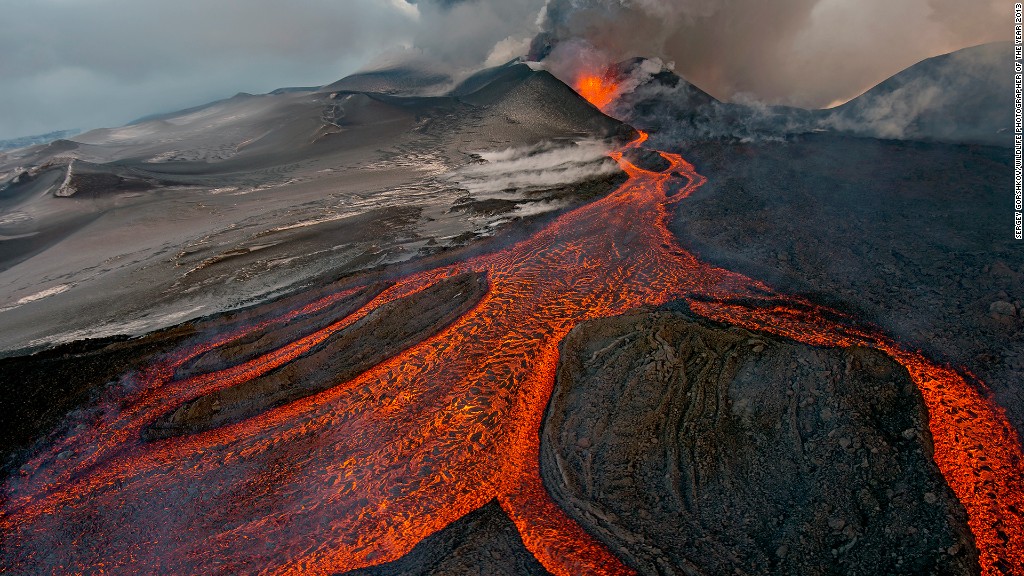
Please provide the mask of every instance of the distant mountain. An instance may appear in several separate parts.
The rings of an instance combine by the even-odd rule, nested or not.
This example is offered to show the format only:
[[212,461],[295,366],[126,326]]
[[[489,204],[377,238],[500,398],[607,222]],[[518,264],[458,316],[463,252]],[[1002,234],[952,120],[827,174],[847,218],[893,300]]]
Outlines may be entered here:
[[553,132],[626,136],[631,130],[605,115],[578,95],[574,90],[545,70],[536,70],[527,64],[514,61],[501,66],[486,70],[469,78],[452,92],[453,97],[461,102],[493,111],[510,123],[517,124],[537,133]]
[[400,66],[392,68],[355,73],[331,84],[324,86],[320,91],[349,91],[368,92],[398,95],[417,95],[441,92],[452,84],[452,78],[444,73],[427,69],[418,69],[410,67]]
[[4,140],[0,140],[0,150],[8,150],[49,143],[56,140],[72,137],[78,134],[82,131],[75,129],[65,130],[55,131],[44,134],[28,136]]
[[811,113],[805,110],[782,106],[770,106],[754,103],[722,102],[674,72],[663,69],[656,71],[649,60],[634,58],[617,64],[610,74],[620,82],[632,86],[611,107],[611,114],[638,128],[652,132],[652,136],[661,144],[668,145],[681,142],[708,140],[752,141],[777,138],[791,133],[807,131]]
[[1012,77],[1012,45],[1009,41],[972,47],[925,60],[893,76],[856,98],[839,107],[817,113],[822,126],[833,130],[877,138],[1012,145],[1013,98]]
[[451,83],[429,71],[422,74],[396,69],[357,73],[318,89],[287,89],[260,95],[240,93],[230,98],[175,112],[147,116],[123,127],[98,129],[80,135],[58,147],[53,144],[17,152],[7,160],[19,166],[42,165],[57,155],[100,164],[130,159],[149,169],[189,162],[207,164],[201,170],[246,171],[257,165],[275,165],[339,151],[353,145],[356,131],[373,126],[414,128],[421,120],[450,116],[460,119],[460,126],[475,124],[474,130],[483,129],[494,137],[540,139],[578,134],[607,136],[625,134],[629,129],[600,112],[549,73],[515,61],[479,72],[450,92],[437,96],[412,95],[436,82]]

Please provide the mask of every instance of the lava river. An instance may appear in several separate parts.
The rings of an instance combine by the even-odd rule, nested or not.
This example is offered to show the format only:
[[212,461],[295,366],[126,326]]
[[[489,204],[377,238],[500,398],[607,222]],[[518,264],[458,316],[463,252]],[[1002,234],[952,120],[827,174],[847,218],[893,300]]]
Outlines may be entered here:
[[[667,228],[668,209],[705,182],[679,155],[660,153],[671,166],[663,172],[646,171],[628,160],[626,149],[613,154],[630,179],[609,196],[564,214],[531,237],[506,248],[451,265],[403,276],[351,315],[255,359],[213,373],[179,379],[173,377],[177,366],[258,328],[251,326],[174,354],[125,379],[96,410],[16,472],[4,487],[0,525],[3,535],[0,573],[334,573],[396,559],[424,538],[495,498],[516,524],[528,549],[554,574],[627,574],[632,572],[567,517],[549,498],[538,475],[539,427],[554,382],[560,340],[579,322],[682,299],[703,316],[820,345],[866,344],[882,348],[907,367],[929,406],[937,464],[968,511],[985,574],[1024,573],[1023,495],[1021,443],[1003,415],[969,379],[833,311],[777,294],[764,284],[700,261],[681,247]],[[140,432],[173,406],[263,374],[300,356],[380,306],[467,271],[486,275],[487,295],[448,327],[346,382],[239,422],[194,434],[145,443]],[[331,305],[360,287],[353,283],[347,290],[262,323],[271,327]],[[643,136],[628,147],[641,147]]]

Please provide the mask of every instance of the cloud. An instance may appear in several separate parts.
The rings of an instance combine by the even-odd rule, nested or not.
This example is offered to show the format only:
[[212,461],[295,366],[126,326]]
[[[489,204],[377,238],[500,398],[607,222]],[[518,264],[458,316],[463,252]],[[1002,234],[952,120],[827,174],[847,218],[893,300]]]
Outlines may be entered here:
[[59,128],[85,128],[121,124],[143,115],[196,105],[242,92],[264,92],[283,86],[324,84],[354,71],[372,55],[402,42],[411,43],[420,25],[417,8],[401,1],[347,0],[306,0],[299,9],[293,3],[270,0],[180,0],[173,2],[148,0],[9,0],[0,4],[0,20],[6,24],[0,39],[0,77],[5,80],[0,96],[0,138],[42,132]]
[[456,68],[464,69],[480,67],[495,50],[501,51],[499,44],[505,45],[514,44],[525,46],[539,30],[536,23],[536,16],[544,4],[544,0],[477,0],[458,2],[444,1],[440,2],[418,3],[421,14],[421,22],[412,41],[416,47]]
[[635,56],[657,57],[675,64],[676,71],[723,100],[745,93],[760,101],[814,107],[845,100],[918,60],[970,45],[1009,38],[1005,3],[998,0],[774,0],[376,0],[217,0],[6,0],[0,3],[0,20],[7,25],[0,39],[0,76],[5,82],[0,97],[0,139],[71,128],[117,125],[141,116],[201,104],[242,91],[257,93],[285,86],[329,84],[387,53],[432,58],[457,76],[485,64],[495,64],[522,53],[540,31],[561,42],[563,81],[574,72],[569,57],[590,58],[594,67]]

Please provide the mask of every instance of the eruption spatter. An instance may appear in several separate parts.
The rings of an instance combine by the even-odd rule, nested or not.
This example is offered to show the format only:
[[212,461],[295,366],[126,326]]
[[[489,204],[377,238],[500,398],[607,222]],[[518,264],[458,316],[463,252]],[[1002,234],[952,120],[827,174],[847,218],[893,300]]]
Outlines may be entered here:
[[[680,247],[666,227],[670,205],[687,197],[705,181],[679,154],[659,153],[669,168],[657,173],[630,162],[625,149],[612,153],[630,179],[609,196],[560,216],[540,232],[503,250],[402,277],[350,315],[268,353],[217,372],[175,380],[175,369],[198,355],[235,340],[257,328],[242,329],[153,364],[101,405],[103,410],[32,459],[6,484],[0,522],[3,571],[42,573],[332,573],[397,559],[428,535],[495,498],[518,528],[528,549],[554,574],[628,574],[632,572],[570,519],[549,499],[539,477],[539,427],[553,385],[560,341],[579,322],[680,299],[704,316],[821,345],[867,344],[887,351],[908,368],[928,403],[938,465],[967,510],[986,574],[1024,570],[1024,493],[1021,445],[1001,412],[956,371],[935,364],[848,317],[801,299],[777,295],[765,284],[701,262]],[[254,378],[301,356],[377,309],[467,271],[487,275],[488,294],[449,327],[346,382],[239,422],[196,434],[146,443],[140,433],[173,406]],[[281,323],[343,301],[360,289],[358,278],[342,292],[268,322]],[[644,134],[626,148],[640,148]]]

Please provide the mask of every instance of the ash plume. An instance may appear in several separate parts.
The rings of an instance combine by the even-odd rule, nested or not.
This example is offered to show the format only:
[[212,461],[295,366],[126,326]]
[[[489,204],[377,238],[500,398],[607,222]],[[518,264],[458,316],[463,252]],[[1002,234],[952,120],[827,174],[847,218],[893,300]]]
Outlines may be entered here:
[[320,86],[354,72],[428,59],[454,82],[476,70],[522,56],[543,57],[549,70],[569,84],[583,68],[599,68],[634,57],[657,58],[673,66],[677,73],[721,101],[749,101],[817,108],[840,104],[917,61],[968,46],[1010,39],[1005,1],[993,0],[866,0],[855,2],[836,0],[532,0],[403,0],[335,2],[312,0],[298,8],[266,0],[215,4],[186,0],[172,5],[154,0],[77,2],[13,0],[0,5],[0,19],[12,23],[0,40],[0,69],[6,88],[0,96],[0,139],[78,127],[85,129],[122,124],[144,115],[199,105],[242,91],[256,93],[288,86]]
[[[460,65],[471,61],[499,64],[529,42],[526,60],[542,61],[543,67],[571,86],[582,76],[613,74],[617,84],[614,102],[604,111],[639,128],[653,131],[660,142],[724,139],[748,142],[778,139],[792,133],[832,130],[882,138],[958,138],[964,130],[920,129],[922,118],[945,114],[965,101],[972,84],[990,90],[1003,84],[990,73],[998,58],[977,62],[965,56],[957,57],[967,75],[958,77],[954,66],[933,78],[921,78],[897,93],[873,96],[869,106],[859,105],[855,113],[808,113],[807,109],[831,108],[858,96],[890,76],[933,56],[1008,37],[1003,7],[995,0],[912,0],[898,4],[877,0],[852,3],[835,0],[784,0],[768,3],[752,0],[549,0],[541,4],[526,1],[502,3],[502,21],[518,23],[501,29],[503,38],[457,51],[459,60],[435,44],[431,50]],[[457,30],[475,19],[491,27],[496,15],[490,1],[430,2],[436,22],[455,21]],[[920,93],[909,94],[911,88],[925,84]],[[520,6],[522,14],[515,16],[514,6]],[[466,46],[457,39],[451,46]]]
[[898,3],[876,0],[852,3],[835,0],[781,0],[769,3],[758,0],[551,0],[542,14],[542,31],[532,45],[533,56],[549,59],[552,72],[563,78],[574,70],[572,62],[617,62],[637,56],[656,57],[673,64],[676,72],[722,101],[741,99],[811,108],[822,108],[848,100],[895,73],[923,59],[977,44],[1009,39],[1004,3],[993,0],[914,0]]

